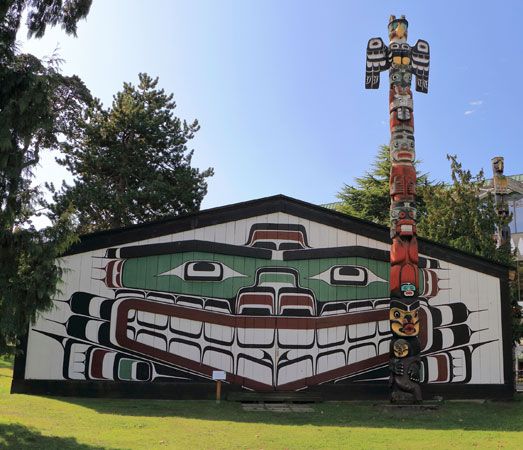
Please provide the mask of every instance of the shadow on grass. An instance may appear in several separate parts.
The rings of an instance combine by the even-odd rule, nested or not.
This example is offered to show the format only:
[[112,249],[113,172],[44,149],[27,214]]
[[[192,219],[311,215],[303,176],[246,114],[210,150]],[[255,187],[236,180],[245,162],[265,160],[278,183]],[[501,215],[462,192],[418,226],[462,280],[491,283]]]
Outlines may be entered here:
[[12,368],[13,366],[14,357],[10,357],[4,356],[2,357],[0,357],[0,368]]
[[451,402],[442,404],[440,409],[432,411],[407,410],[403,409],[393,410],[385,407],[386,403],[360,402],[331,402],[312,404],[314,411],[306,413],[284,413],[265,411],[244,411],[240,403],[223,401],[220,405],[212,401],[190,401],[111,399],[77,398],[56,398],[54,399],[94,410],[101,414],[129,416],[188,418],[203,420],[224,421],[286,425],[304,425],[383,428],[393,427],[403,429],[450,429],[505,431],[523,431],[523,396],[518,396],[514,401],[504,402],[488,402],[480,404],[471,402],[457,403]]
[[105,447],[95,447],[78,443],[73,437],[52,437],[44,436],[36,430],[17,424],[0,424],[0,448],[25,449],[82,449],[89,450],[102,449]]

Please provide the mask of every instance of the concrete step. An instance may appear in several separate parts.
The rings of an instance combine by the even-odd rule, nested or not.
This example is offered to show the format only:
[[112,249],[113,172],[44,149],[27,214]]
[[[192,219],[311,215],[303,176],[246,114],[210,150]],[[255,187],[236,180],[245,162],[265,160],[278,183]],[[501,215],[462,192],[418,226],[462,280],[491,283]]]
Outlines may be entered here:
[[295,392],[276,392],[234,392],[228,393],[227,398],[228,401],[232,401],[246,403],[252,402],[253,403],[259,402],[270,403],[316,403],[323,402],[322,395],[317,393]]

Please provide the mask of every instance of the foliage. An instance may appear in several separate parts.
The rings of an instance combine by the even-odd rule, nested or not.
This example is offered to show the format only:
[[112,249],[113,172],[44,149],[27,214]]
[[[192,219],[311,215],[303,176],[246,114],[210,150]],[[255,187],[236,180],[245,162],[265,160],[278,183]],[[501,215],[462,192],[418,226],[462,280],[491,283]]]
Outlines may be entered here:
[[[356,186],[345,185],[337,196],[341,201],[337,209],[341,212],[387,226],[390,224],[389,211],[390,207],[389,184],[391,165],[388,146],[383,145],[380,148],[373,164],[373,169],[369,171],[362,177],[356,178]],[[425,214],[424,197],[425,187],[431,185],[426,174],[417,173],[417,209],[418,221],[422,220]],[[419,164],[416,160],[415,165]]]
[[198,210],[207,189],[205,178],[213,174],[212,168],[201,172],[190,165],[193,151],[187,151],[187,143],[199,129],[198,121],[188,124],[173,115],[175,105],[172,94],[168,95],[163,90],[157,88],[158,81],[145,74],[140,74],[138,87],[125,82],[122,90],[116,94],[111,107],[106,109],[97,101],[88,111],[86,117],[79,125],[74,138],[62,145],[65,158],[59,161],[75,176],[74,185],[63,184],[59,192],[54,191],[55,204],[50,206],[54,218],[73,204],[78,232],[83,233],[125,226],[149,220]]
[[[81,113],[83,107],[90,97],[89,92],[77,77],[66,77],[60,74],[56,58],[44,63],[32,55],[18,53],[15,44],[16,35],[24,9],[28,8],[29,33],[41,36],[45,30],[46,25],[62,24],[68,32],[74,33],[76,21],[87,13],[90,1],[66,1],[21,0],[2,2],[0,6],[0,258],[0,354],[10,351],[19,334],[25,332],[30,322],[34,321],[38,311],[51,306],[51,299],[57,291],[57,283],[61,275],[61,269],[55,265],[55,258],[61,254],[74,238],[68,223],[67,211],[56,219],[53,225],[43,230],[36,230],[29,219],[37,213],[37,207],[42,198],[38,187],[32,186],[33,172],[39,162],[40,151],[44,149],[56,149],[59,145],[58,136],[66,136],[71,129],[71,124]],[[82,6],[75,10],[77,4]]]
[[503,252],[499,252],[496,248],[496,244],[493,238],[498,220],[493,201],[491,196],[480,198],[480,190],[485,184],[485,178],[482,170],[474,177],[469,170],[465,170],[454,155],[446,155],[451,165],[451,175],[452,183],[449,185],[441,183],[428,187],[428,195],[426,199],[427,214],[424,221],[420,223],[418,229],[419,235],[440,243],[444,244],[497,261],[508,263],[507,255]]
[[[498,216],[491,196],[479,196],[481,189],[486,184],[483,170],[476,175],[464,169],[455,156],[448,155],[451,171],[452,184],[430,183],[426,174],[418,177],[417,196],[418,219],[417,230],[419,236],[508,265],[515,265],[514,256],[510,248],[510,242],[498,249],[493,238],[497,226],[505,225]],[[389,225],[389,209],[390,205],[389,188],[390,161],[388,147],[381,146],[373,166],[373,170],[356,179],[356,186],[345,185],[338,196],[342,201],[339,210],[348,214],[370,220],[383,225]],[[517,291],[514,282],[510,289],[513,314],[513,337],[516,342],[523,336],[523,327],[521,323],[522,312],[517,302]]]
[[[451,171],[452,185],[440,184],[428,187],[426,202],[427,213],[425,219],[418,227],[419,235],[444,244],[511,266],[515,265],[515,258],[508,242],[498,248],[494,236],[496,228],[509,223],[512,217],[505,218],[506,223],[497,214],[492,196],[488,195],[483,197],[479,195],[485,184],[485,180],[483,170],[474,176],[469,170],[465,170],[455,155],[446,155],[451,165]],[[521,309],[517,302],[517,289],[516,282],[512,282],[510,286],[510,294],[513,317],[513,338],[516,343],[522,337],[523,329],[521,323]]]
[[92,0],[3,0],[0,3],[0,48],[3,54],[13,53],[16,43],[16,36],[21,24],[21,22],[24,12],[27,16],[26,24],[28,31],[28,36],[40,38],[45,34],[47,26],[55,26],[60,24],[67,34],[71,34],[76,36],[77,24],[79,20],[86,17],[92,4]]

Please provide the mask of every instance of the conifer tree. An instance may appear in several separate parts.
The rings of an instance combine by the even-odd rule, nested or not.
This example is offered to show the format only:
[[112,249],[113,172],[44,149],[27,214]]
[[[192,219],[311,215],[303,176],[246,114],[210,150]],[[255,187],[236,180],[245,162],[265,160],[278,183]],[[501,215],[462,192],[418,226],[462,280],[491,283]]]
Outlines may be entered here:
[[[377,223],[382,225],[389,226],[389,212],[390,206],[389,181],[391,166],[388,146],[384,145],[380,147],[373,164],[371,171],[367,171],[363,177],[356,178],[356,186],[345,185],[339,193],[338,197],[341,201],[337,208],[341,212]],[[417,173],[417,193],[416,197],[418,221],[422,220],[425,213],[424,202],[424,187],[430,184],[426,175]]]
[[493,260],[506,263],[510,263],[510,257],[505,249],[497,249],[493,238],[498,220],[491,196],[480,198],[480,188],[485,186],[485,178],[482,169],[477,175],[473,175],[469,170],[465,170],[455,155],[447,155],[451,168],[451,184],[440,183],[428,187],[425,201],[426,215],[423,222],[419,224],[418,231],[419,235],[440,243],[448,245]]
[[65,157],[60,161],[75,177],[72,186],[64,183],[59,191],[54,193],[55,205],[49,205],[54,219],[73,204],[77,231],[84,233],[120,227],[190,212],[197,211],[207,190],[206,178],[213,174],[212,168],[201,172],[191,166],[192,151],[187,150],[187,143],[199,129],[197,120],[190,124],[173,115],[176,106],[172,95],[157,87],[159,81],[142,72],[139,76],[139,84],[124,83],[123,89],[115,95],[111,107],[105,109],[98,101],[89,109],[85,119],[79,123],[74,139],[63,143],[62,148]]
[[[452,183],[448,185],[442,183],[427,187],[425,200],[426,214],[423,222],[419,224],[418,231],[419,235],[437,242],[511,266],[515,266],[515,256],[510,247],[510,241],[497,248],[494,237],[496,227],[510,223],[511,217],[505,219],[505,224],[496,212],[492,196],[480,197],[480,188],[485,186],[486,182],[482,169],[476,176],[464,168],[455,155],[447,155],[451,168],[451,177]],[[521,322],[522,313],[517,301],[517,286],[515,280],[510,285],[510,298],[513,316],[513,339],[516,343],[523,335],[523,326]]]
[[42,36],[47,26],[61,24],[68,34],[75,34],[77,21],[87,15],[91,0],[4,0],[0,5],[0,354],[13,351],[19,336],[27,332],[29,324],[35,320],[38,312],[51,306],[62,271],[56,264],[56,259],[72,241],[73,237],[66,215],[57,216],[52,226],[39,231],[30,223],[42,198],[39,189],[32,186],[32,175],[39,161],[41,151],[58,148],[59,136],[67,136],[73,123],[80,115],[90,99],[89,92],[79,78],[60,75],[56,59],[43,62],[30,54],[20,54],[16,47],[16,36],[24,13],[26,13],[29,35]]
[[[450,164],[452,184],[429,182],[427,175],[418,176],[417,197],[418,219],[417,228],[418,236],[511,266],[515,265],[514,256],[508,244],[498,248],[493,237],[497,226],[503,225],[495,210],[492,196],[480,197],[480,190],[485,184],[485,178],[482,170],[476,175],[464,169],[455,155],[447,155]],[[381,146],[372,170],[356,180],[356,186],[345,186],[338,196],[342,201],[338,209],[342,212],[385,225],[389,225],[389,209],[390,205],[389,186],[390,161],[388,146]],[[511,285],[511,302],[513,313],[513,340],[518,341],[523,334],[522,317],[521,309],[518,305],[515,285]]]

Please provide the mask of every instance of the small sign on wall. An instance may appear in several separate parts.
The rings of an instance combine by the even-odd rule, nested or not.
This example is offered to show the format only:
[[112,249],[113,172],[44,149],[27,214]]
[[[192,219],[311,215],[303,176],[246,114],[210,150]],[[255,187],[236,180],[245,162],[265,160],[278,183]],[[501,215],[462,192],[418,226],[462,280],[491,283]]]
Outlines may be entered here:
[[221,382],[226,379],[226,373],[225,371],[213,370],[212,377],[213,380],[216,381],[216,403],[220,403],[221,397]]
[[226,380],[226,373],[225,371],[221,371],[213,370],[212,377],[213,380],[217,381]]

